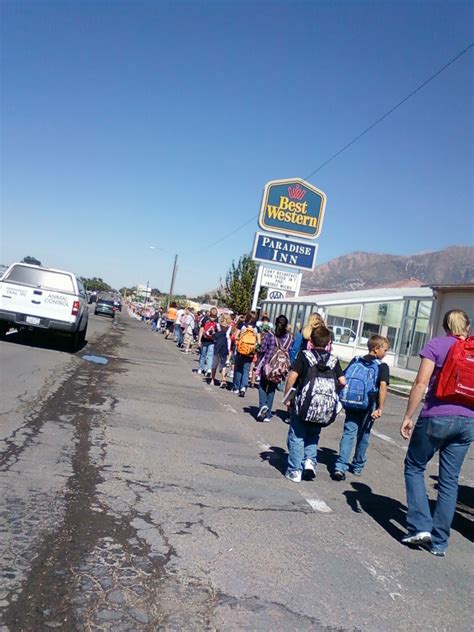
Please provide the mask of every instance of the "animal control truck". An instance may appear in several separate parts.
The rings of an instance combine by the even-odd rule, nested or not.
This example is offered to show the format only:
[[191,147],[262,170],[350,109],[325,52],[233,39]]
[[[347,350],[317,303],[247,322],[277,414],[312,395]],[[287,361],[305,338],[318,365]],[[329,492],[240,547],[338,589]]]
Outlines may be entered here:
[[0,338],[4,337],[11,327],[20,330],[39,330],[67,336],[72,351],[77,350],[85,341],[89,315],[86,294],[83,284],[74,274],[66,271],[23,263],[14,263],[6,271],[0,281]]

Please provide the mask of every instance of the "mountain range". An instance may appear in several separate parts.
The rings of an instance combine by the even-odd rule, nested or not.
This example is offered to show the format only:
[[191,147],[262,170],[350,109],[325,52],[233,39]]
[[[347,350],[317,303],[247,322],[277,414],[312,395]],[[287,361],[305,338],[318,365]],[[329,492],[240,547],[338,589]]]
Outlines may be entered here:
[[439,251],[426,252],[405,256],[359,252],[355,252],[336,258],[316,267],[314,271],[303,273],[302,290],[306,292],[356,290],[383,287],[403,287],[412,286],[474,283],[474,246],[452,246]]

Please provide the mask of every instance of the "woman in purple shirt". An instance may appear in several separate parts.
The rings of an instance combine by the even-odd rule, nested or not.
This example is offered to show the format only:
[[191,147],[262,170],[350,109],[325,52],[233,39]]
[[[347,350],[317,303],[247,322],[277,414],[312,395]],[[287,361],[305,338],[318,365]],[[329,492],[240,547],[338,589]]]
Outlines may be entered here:
[[[405,481],[408,507],[407,516],[408,534],[401,541],[408,545],[425,545],[432,554],[443,557],[447,549],[450,530],[456,507],[459,475],[465,456],[474,437],[474,407],[447,403],[435,398],[435,382],[450,349],[458,338],[465,339],[469,334],[470,322],[466,312],[456,309],[447,312],[443,320],[443,327],[447,335],[433,338],[420,353],[422,359],[416,379],[411,390],[406,412],[400,431],[402,436],[410,441],[405,462]],[[432,516],[426,491],[424,476],[426,465],[438,450],[439,456],[438,498]],[[412,418],[425,393],[428,388],[424,405],[415,426]]]

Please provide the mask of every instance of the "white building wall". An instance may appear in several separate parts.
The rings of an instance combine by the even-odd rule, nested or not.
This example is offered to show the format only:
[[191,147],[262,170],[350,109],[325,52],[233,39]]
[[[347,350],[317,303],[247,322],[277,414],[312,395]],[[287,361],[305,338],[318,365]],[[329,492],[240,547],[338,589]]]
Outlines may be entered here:
[[440,336],[445,334],[442,325],[444,314],[451,309],[462,309],[467,313],[471,321],[471,329],[474,329],[474,289],[469,289],[457,290],[449,288],[450,289],[440,289],[436,291],[435,307],[433,311],[433,317],[432,328],[433,336]]

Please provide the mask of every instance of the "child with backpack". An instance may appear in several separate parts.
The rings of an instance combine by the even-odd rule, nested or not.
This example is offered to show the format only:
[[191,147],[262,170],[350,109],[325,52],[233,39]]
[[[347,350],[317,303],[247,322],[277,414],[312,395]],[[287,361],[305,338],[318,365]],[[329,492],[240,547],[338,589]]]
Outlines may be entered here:
[[244,397],[248,386],[250,367],[257,347],[258,339],[258,335],[256,327],[256,315],[254,311],[249,311],[236,337],[236,349],[234,369],[233,386],[232,393],[238,393],[240,397]]
[[[321,429],[334,421],[340,408],[338,396],[339,389],[345,385],[345,378],[338,359],[326,350],[331,338],[331,333],[327,327],[322,325],[311,331],[312,350],[301,350],[292,366],[287,380],[284,400],[290,408],[290,426],[288,436],[288,466],[285,476],[292,482],[299,483],[303,479],[312,480],[316,476],[317,458],[317,447]],[[293,392],[294,398],[290,399]]]
[[217,308],[213,307],[210,310],[209,315],[204,317],[201,321],[198,338],[198,344],[200,345],[198,374],[205,374],[210,377],[211,375],[214,352],[214,345],[215,337],[219,329]]
[[353,446],[355,439],[356,445],[351,467],[353,475],[360,476],[366,463],[366,454],[369,443],[370,435],[374,421],[382,416],[389,383],[389,368],[387,364],[382,362],[389,348],[389,343],[388,339],[379,335],[372,335],[367,344],[369,353],[362,357],[355,357],[344,371],[347,383],[340,396],[340,400],[346,412],[344,428],[339,447],[339,455],[336,462],[333,479],[337,481],[345,480],[349,464]]
[[290,368],[290,364],[289,351],[293,341],[293,336],[287,332],[288,320],[283,314],[275,320],[275,331],[273,332],[269,329],[264,335],[260,351],[260,359],[258,364],[261,368],[260,373],[259,398],[259,411],[257,415],[257,421],[270,422],[272,417],[272,407],[276,390],[279,384],[286,379]]
[[226,373],[231,346],[230,335],[231,331],[230,327],[231,321],[231,317],[227,314],[221,314],[219,321],[220,328],[215,337],[214,346],[214,354],[211,375],[211,382],[215,385],[217,385],[215,378],[217,370],[221,370],[221,375],[220,388],[227,388]]

